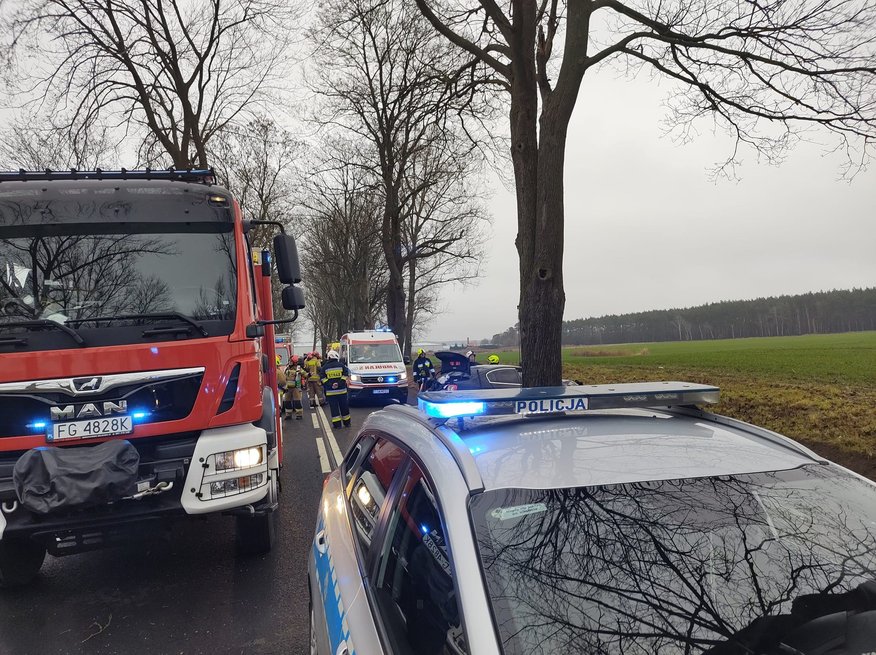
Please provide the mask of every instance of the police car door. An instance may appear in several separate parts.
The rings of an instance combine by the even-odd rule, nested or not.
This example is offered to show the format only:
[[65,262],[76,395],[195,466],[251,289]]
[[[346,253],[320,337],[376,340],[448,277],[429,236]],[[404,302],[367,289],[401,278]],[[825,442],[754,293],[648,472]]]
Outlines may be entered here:
[[457,592],[457,578],[451,558],[443,520],[432,484],[417,463],[411,460],[396,489],[376,546],[373,551],[376,556],[368,590],[381,632],[395,655],[469,655]]
[[369,654],[382,652],[379,638],[364,590],[363,579],[370,561],[372,540],[377,532],[393,482],[408,458],[398,446],[384,439],[371,436],[362,436],[351,449],[341,466],[328,480],[320,507],[313,547],[313,564],[310,571],[313,620],[312,639],[319,655]]

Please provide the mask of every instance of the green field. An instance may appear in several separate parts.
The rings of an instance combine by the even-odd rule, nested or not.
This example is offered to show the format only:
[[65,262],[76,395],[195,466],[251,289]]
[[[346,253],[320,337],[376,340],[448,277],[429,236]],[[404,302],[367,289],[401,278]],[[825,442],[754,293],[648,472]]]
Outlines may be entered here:
[[[764,426],[800,440],[819,452],[872,478],[876,477],[876,332],[687,342],[642,343],[564,348],[564,377],[587,383],[681,380],[715,384],[722,388],[722,399],[716,411]],[[517,351],[499,353],[503,363],[517,363]]]

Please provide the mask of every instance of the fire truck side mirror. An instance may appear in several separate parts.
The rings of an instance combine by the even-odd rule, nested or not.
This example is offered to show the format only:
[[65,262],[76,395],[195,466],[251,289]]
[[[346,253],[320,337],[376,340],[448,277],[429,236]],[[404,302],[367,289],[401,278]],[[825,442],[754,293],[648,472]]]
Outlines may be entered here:
[[[301,282],[300,266],[297,247],[294,237],[285,234],[275,235],[273,242],[274,248],[274,256],[280,282],[284,284],[295,284]],[[285,300],[285,290],[283,296]],[[293,308],[286,307],[288,310]]]
[[282,291],[282,304],[285,310],[300,310],[305,307],[304,294],[302,289],[293,285],[285,287]]

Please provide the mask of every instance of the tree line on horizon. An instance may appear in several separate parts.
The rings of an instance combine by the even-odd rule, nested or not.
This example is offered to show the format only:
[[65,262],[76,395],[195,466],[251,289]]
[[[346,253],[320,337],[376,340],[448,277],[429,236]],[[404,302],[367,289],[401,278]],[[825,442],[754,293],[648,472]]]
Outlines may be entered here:
[[[677,341],[820,334],[876,330],[876,287],[859,289],[812,292],[804,294],[711,303],[690,308],[658,310],[569,320],[563,322],[562,345],[596,345],[610,343]],[[496,345],[515,346],[519,341],[518,327],[514,326],[492,337],[491,342]]]

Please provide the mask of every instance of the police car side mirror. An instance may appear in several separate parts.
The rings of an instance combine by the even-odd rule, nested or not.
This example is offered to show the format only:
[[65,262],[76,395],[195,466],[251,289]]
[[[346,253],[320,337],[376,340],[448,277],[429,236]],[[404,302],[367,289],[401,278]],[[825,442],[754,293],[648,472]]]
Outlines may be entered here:
[[291,284],[283,289],[281,298],[284,309],[289,310],[302,310],[305,306],[304,294],[302,289]]
[[[296,241],[292,236],[284,234],[275,235],[273,242],[274,248],[274,256],[277,268],[279,280],[284,284],[295,284],[301,282],[300,264],[298,254]],[[292,307],[287,307],[284,302],[284,308],[289,309],[296,309]],[[303,302],[299,308],[303,308]]]

